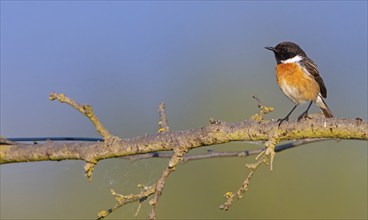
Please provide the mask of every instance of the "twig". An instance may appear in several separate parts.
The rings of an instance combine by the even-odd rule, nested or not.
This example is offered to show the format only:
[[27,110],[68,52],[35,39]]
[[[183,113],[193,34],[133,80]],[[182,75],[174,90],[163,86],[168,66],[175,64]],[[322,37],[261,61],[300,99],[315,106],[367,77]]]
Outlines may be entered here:
[[254,98],[257,102],[257,104],[258,102],[257,107],[260,108],[265,105],[263,103],[257,96],[253,95],[252,98]]
[[256,158],[257,162],[255,163],[245,165],[251,170],[243,182],[242,185],[236,193],[230,192],[224,193],[227,200],[224,204],[219,207],[222,210],[227,211],[232,205],[236,196],[240,200],[243,196],[243,195],[248,189],[250,181],[254,174],[257,169],[263,164],[270,164],[270,170],[272,170],[273,161],[275,152],[279,152],[290,148],[303,145],[308,143],[324,141],[328,139],[301,140],[296,142],[279,145],[275,147],[274,145],[276,142],[271,137],[265,144],[267,148],[262,148],[261,151]]
[[169,128],[168,121],[165,109],[165,104],[162,102],[161,102],[158,109],[159,115],[159,120],[158,125],[159,123],[159,128],[158,132],[161,133],[161,132],[165,132],[169,131]]
[[115,206],[107,210],[100,211],[98,214],[98,220],[103,219],[114,211],[123,206],[130,203],[134,202],[139,201],[140,203],[147,199],[150,195],[154,194],[156,190],[155,185],[147,187],[145,186],[139,185],[139,187],[143,189],[140,193],[136,194],[123,195],[115,192],[114,190],[111,190],[112,195],[115,196],[117,203]]
[[112,136],[109,131],[105,128],[95,114],[94,114],[92,106],[88,105],[82,105],[61,93],[59,94],[52,92],[48,98],[52,101],[56,99],[61,103],[65,103],[69,105],[77,110],[88,118],[94,125],[97,131],[100,133],[102,137],[106,140],[112,137]]
[[[257,169],[263,164],[267,165],[270,164],[270,169],[272,172],[274,158],[275,156],[275,145],[279,142],[276,138],[279,132],[275,131],[276,132],[271,132],[269,135],[268,141],[265,142],[265,147],[266,147],[261,153],[260,152],[256,158],[257,162],[255,163],[250,164],[246,164],[246,167],[250,169],[249,173],[243,182],[242,185],[237,192],[236,195],[237,198],[240,199],[242,198],[244,193],[248,190],[248,188],[250,181],[254,174]],[[234,200],[235,194],[231,192],[224,193],[227,200],[223,205],[222,204],[219,208],[226,211],[231,207]]]
[[168,164],[168,165],[163,172],[162,175],[156,184],[156,190],[154,198],[150,201],[150,205],[152,206],[150,216],[149,214],[149,219],[152,220],[156,219],[157,213],[158,202],[161,195],[164,187],[170,174],[176,170],[176,166],[182,161],[184,156],[188,151],[188,149],[183,147],[179,147],[174,149],[174,152]]
[[260,166],[261,165],[265,163],[264,159],[265,159],[265,156],[263,156],[263,158],[262,158],[255,163],[253,164],[249,164],[245,165],[250,169],[250,172],[245,179],[242,184],[242,185],[236,194],[229,192],[225,193],[225,198],[226,196],[227,200],[224,204],[219,206],[220,209],[223,210],[227,211],[231,206],[233,202],[235,197],[236,197],[239,199],[243,197],[244,192],[248,190],[248,186],[250,182],[250,181],[253,176],[255,172]]
[[149,219],[152,220],[156,218],[157,213],[158,201],[162,193],[164,187],[170,174],[174,171],[175,171],[175,167],[166,167],[156,185],[156,189],[154,198],[149,202],[151,206],[152,206],[150,216],[149,214]]
[[259,121],[263,121],[264,119],[264,115],[269,113],[273,111],[274,109],[273,107],[269,107],[265,106],[261,100],[257,97],[256,96],[252,96],[257,102],[257,106],[259,109],[259,113],[255,114],[250,117],[250,120]]
[[250,164],[246,164],[246,167],[250,169],[249,173],[243,182],[242,185],[236,193],[230,192],[225,193],[225,198],[226,196],[227,200],[223,205],[220,205],[219,209],[227,211],[231,207],[234,200],[235,196],[239,199],[241,199],[242,198],[244,193],[248,190],[249,183],[255,172],[262,164],[266,164],[264,165],[270,164],[270,170],[272,170],[272,167],[275,154],[275,147],[276,141],[271,136],[270,138],[265,144],[266,148],[261,152],[260,152],[256,158],[257,162]]

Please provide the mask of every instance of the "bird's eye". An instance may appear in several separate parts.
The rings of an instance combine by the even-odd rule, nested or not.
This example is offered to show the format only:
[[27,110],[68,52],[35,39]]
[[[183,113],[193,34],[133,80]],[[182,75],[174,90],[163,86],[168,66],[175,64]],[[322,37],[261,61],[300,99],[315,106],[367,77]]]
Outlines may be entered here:
[[288,50],[285,46],[282,50],[282,52],[286,53],[287,51],[288,53]]

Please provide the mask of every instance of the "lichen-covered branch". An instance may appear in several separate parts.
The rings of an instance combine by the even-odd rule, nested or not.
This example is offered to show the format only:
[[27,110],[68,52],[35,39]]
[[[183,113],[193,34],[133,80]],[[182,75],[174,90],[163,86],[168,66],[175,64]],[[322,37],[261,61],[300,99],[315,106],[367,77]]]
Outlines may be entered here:
[[359,119],[335,119],[318,118],[296,122],[297,121],[282,124],[279,128],[277,121],[262,121],[220,122],[207,125],[201,128],[176,131],[165,132],[152,135],[117,140],[108,145],[103,142],[91,143],[64,143],[48,142],[37,144],[37,148],[32,144],[23,144],[19,143],[12,145],[0,145],[0,164],[10,163],[40,161],[78,160],[97,161],[104,159],[147,153],[163,151],[170,151],[177,147],[183,147],[189,150],[195,148],[212,145],[222,144],[235,141],[267,141],[269,137],[268,133],[277,131],[274,138],[279,141],[322,138],[345,139],[368,140],[368,125],[367,121]]

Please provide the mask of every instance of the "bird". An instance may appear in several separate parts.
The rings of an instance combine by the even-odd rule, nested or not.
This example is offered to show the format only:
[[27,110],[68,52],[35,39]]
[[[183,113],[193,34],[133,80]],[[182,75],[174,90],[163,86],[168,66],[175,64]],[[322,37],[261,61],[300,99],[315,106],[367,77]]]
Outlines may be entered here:
[[308,57],[298,44],[286,41],[278,44],[274,47],[264,47],[268,50],[273,51],[276,61],[276,77],[278,85],[282,91],[295,105],[289,113],[283,118],[278,120],[280,126],[284,121],[288,121],[289,117],[299,104],[310,102],[307,108],[298,118],[298,122],[302,119],[308,117],[308,112],[313,102],[319,107],[326,118],[333,118],[333,114],[323,98],[327,98],[327,90],[323,80],[320,75],[316,65],[313,60]]

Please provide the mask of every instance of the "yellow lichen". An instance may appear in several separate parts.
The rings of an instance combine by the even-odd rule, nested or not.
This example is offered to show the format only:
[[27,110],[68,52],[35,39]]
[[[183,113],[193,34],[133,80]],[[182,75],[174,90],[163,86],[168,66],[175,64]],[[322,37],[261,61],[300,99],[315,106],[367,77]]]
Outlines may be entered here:
[[227,198],[229,198],[233,196],[233,193],[231,192],[227,192],[223,195]]
[[107,211],[103,210],[104,211],[100,211],[98,214],[98,218],[102,218],[106,217],[109,213]]
[[158,131],[158,133],[161,133],[167,131],[167,129],[165,128],[160,128]]

